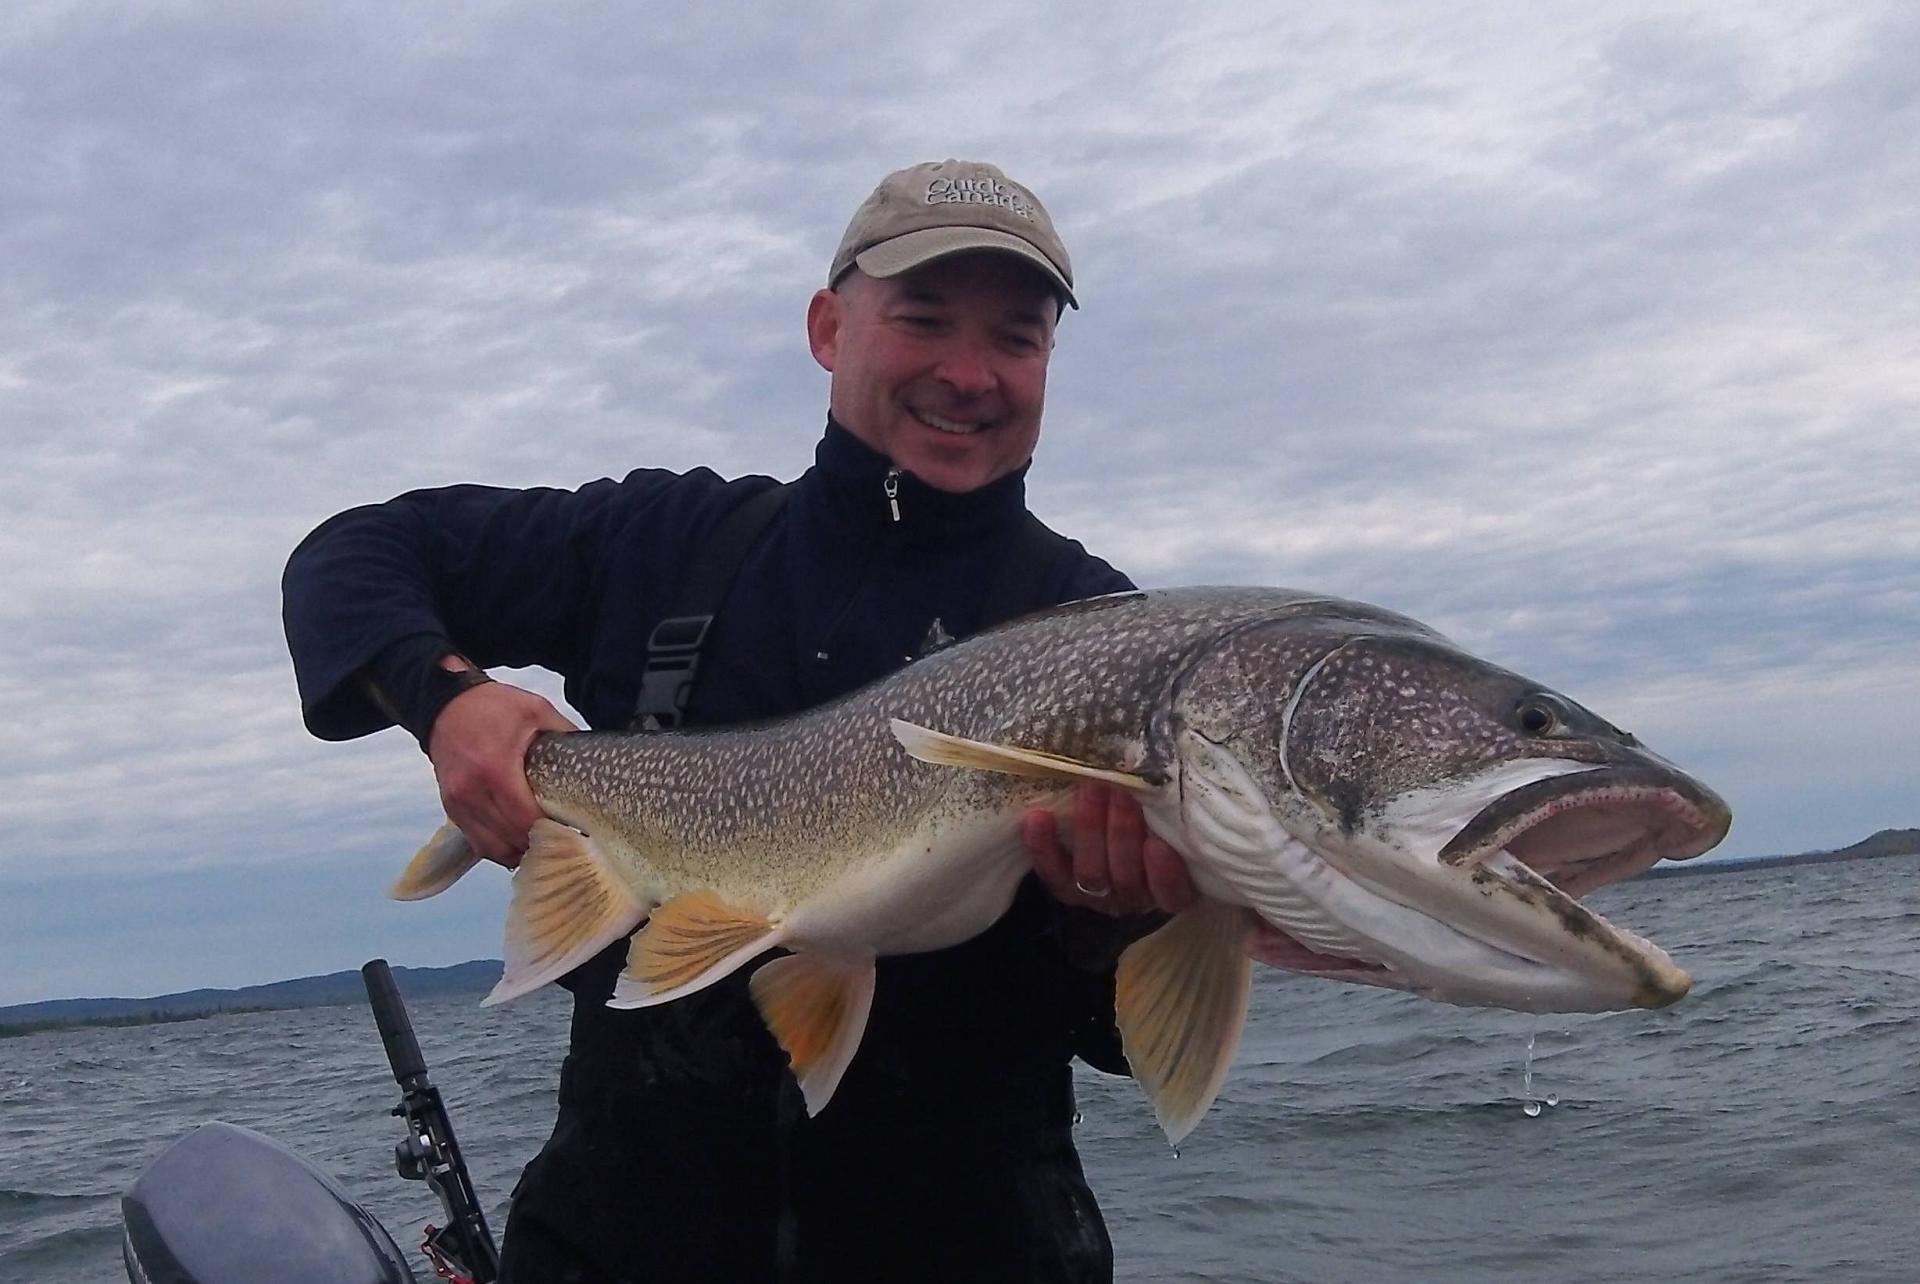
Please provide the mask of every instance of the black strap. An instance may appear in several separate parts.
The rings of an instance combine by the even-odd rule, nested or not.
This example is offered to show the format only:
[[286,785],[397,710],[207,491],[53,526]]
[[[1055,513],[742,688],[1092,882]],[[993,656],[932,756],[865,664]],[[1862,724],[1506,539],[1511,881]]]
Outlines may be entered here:
[[710,632],[713,621],[749,549],[786,503],[789,487],[785,483],[762,490],[734,508],[720,522],[695,556],[681,587],[674,614],[661,620],[650,633],[640,689],[630,727],[649,730],[677,727],[682,720],[696,678],[700,654]]
[[1053,604],[1044,594],[1053,564],[1071,542],[1048,527],[1029,511],[1006,553],[999,561],[982,607],[980,625],[982,630],[996,626],[1016,617]]

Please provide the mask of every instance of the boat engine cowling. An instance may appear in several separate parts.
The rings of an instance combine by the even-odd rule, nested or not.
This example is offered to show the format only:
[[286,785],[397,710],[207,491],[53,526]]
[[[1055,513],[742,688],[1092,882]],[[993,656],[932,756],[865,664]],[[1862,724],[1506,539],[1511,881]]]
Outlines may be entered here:
[[405,1257],[382,1226],[325,1173],[289,1149],[252,1129],[211,1121],[176,1142],[149,1164],[122,1199],[124,1261],[132,1284],[251,1284],[268,1279],[284,1284],[417,1284]]

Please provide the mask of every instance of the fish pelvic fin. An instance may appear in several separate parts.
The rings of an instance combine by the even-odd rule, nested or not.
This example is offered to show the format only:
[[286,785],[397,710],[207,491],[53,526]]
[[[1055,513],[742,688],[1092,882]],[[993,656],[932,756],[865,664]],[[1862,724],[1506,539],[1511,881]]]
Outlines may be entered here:
[[765,917],[737,908],[712,891],[702,890],[677,895],[655,908],[644,931],[637,935],[630,946],[627,966],[618,981],[608,1006],[623,1008],[653,1006],[699,990],[718,981],[779,942],[781,932]]
[[1139,774],[1110,769],[1044,751],[964,739],[898,719],[890,719],[891,730],[911,757],[930,764],[977,769],[1013,775],[1071,782],[1083,779],[1099,780],[1137,791],[1152,791],[1158,786]]
[[506,927],[504,975],[483,1003],[490,1005],[517,997],[560,977],[632,931],[646,916],[648,906],[624,881],[588,835],[544,817],[531,827],[529,849],[515,873]]
[[786,1052],[810,1116],[818,1114],[830,1100],[860,1044],[869,1015],[875,986],[874,957],[836,958],[815,954],[795,954],[769,961],[756,970],[749,983],[751,995],[770,1031]]
[[1128,947],[1120,959],[1116,976],[1116,1018],[1128,1064],[1148,1096],[1169,1142],[1177,1145],[1197,1124],[1215,1099],[1238,1047],[1250,999],[1252,962],[1247,952],[1248,920],[1242,908],[1206,901],[1174,917],[1170,922]]
[[449,822],[442,825],[412,858],[398,880],[389,890],[390,898],[407,901],[424,899],[444,891],[475,866],[481,859],[458,828]]

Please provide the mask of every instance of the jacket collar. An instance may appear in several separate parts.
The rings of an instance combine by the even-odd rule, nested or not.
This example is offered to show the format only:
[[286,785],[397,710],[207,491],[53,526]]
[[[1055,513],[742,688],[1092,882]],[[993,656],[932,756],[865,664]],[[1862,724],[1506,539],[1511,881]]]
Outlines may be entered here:
[[906,471],[897,472],[897,490],[890,505],[886,491],[888,475],[896,471],[889,457],[862,442],[830,415],[807,477],[838,517],[865,526],[883,527],[894,524],[893,507],[897,503],[899,532],[910,542],[939,541],[978,536],[1016,524],[1026,513],[1024,480],[1029,464],[974,491],[956,494],[934,489]]

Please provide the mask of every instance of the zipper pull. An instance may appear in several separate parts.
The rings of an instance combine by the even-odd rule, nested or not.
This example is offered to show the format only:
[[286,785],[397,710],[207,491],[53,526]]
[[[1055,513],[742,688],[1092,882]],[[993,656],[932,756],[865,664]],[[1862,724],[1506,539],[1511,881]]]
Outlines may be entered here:
[[889,469],[883,481],[883,490],[888,502],[892,521],[898,523],[901,519],[901,515],[898,500],[900,469],[896,467]]

